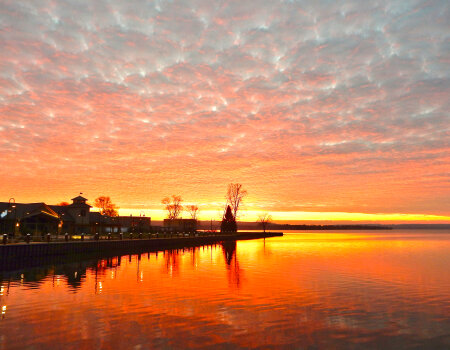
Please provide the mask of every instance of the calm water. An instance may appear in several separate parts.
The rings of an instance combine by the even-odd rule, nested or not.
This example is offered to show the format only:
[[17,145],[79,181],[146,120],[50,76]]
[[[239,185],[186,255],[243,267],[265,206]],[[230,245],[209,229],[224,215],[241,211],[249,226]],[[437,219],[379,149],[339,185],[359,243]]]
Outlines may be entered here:
[[280,237],[196,248],[138,255],[44,267],[2,274],[0,297],[2,312],[0,323],[0,349],[134,349],[161,348],[170,349],[197,348],[392,349],[413,348],[450,349],[450,234],[440,231],[319,233],[290,233]]

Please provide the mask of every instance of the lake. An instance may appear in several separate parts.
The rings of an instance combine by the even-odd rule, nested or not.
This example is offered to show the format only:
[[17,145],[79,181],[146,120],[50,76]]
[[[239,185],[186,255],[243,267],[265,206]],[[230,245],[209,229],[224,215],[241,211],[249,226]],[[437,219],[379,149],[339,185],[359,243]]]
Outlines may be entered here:
[[0,273],[0,302],[2,309],[0,324],[0,349],[146,349],[150,348],[179,349],[189,348],[220,349],[252,348],[279,349],[450,349],[450,232],[437,230],[418,231],[288,232],[283,237],[233,242],[202,247],[122,256]]

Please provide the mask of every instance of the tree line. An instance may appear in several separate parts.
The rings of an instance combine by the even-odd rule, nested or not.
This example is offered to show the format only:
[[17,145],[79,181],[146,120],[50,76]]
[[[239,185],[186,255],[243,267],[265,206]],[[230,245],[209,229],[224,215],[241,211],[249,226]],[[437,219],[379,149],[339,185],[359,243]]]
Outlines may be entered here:
[[[240,183],[230,183],[227,188],[226,197],[225,195],[226,202],[222,213],[221,232],[237,232],[237,221],[244,199],[247,195],[247,192]],[[190,218],[197,221],[200,212],[198,205],[192,204],[184,206],[182,197],[179,195],[171,195],[171,196],[163,198],[161,202],[164,206],[166,213],[167,219],[171,220],[180,219],[183,211],[187,212]],[[100,209],[100,213],[101,215],[113,217],[118,215],[118,211],[119,207],[112,202],[109,196],[101,196],[95,199],[94,206]],[[258,221],[265,232],[268,224],[273,219],[268,213],[264,213],[258,217]],[[63,202],[59,205],[68,205],[68,203]]]

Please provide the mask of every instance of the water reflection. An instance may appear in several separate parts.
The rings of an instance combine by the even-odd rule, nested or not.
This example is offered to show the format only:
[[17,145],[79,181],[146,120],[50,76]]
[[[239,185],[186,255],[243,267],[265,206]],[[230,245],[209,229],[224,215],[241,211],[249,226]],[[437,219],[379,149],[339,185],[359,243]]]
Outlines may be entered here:
[[129,348],[349,348],[357,349],[378,348],[448,348],[450,343],[450,277],[447,271],[450,261],[450,235],[388,235],[374,238],[371,234],[322,234],[298,234],[263,240],[231,242],[208,246],[131,255],[121,255],[4,273],[0,277],[0,303],[2,314],[0,322],[0,348],[99,348],[106,349]]
[[52,276],[53,283],[57,280],[57,285],[60,285],[59,281],[63,279],[69,290],[75,291],[81,287],[82,283],[86,278],[86,273],[87,269],[96,266],[98,262],[80,262],[78,263],[74,263],[54,266],[38,267],[19,272],[9,272],[0,274],[0,282],[3,286],[6,282],[9,286],[11,282],[18,282],[21,286],[25,286],[29,289],[38,289],[43,284],[44,284],[48,276]]
[[179,254],[178,250],[170,250],[164,252],[164,263],[165,261],[163,272],[170,275],[171,276],[175,275],[176,277],[179,273]]
[[236,252],[236,245],[237,247],[236,241],[229,241],[227,242],[223,242],[222,249],[226,264],[227,274],[229,285],[238,289],[239,289],[241,281],[241,271],[237,257]]
[[50,276],[52,279],[52,286],[60,286],[63,281],[71,292],[75,292],[82,287],[82,285],[86,280],[87,273],[90,272],[94,275],[95,284],[95,291],[98,292],[102,289],[102,280],[108,276],[115,280],[117,275],[117,271],[121,266],[122,260],[126,259],[129,264],[136,264],[137,268],[137,282],[143,282],[144,271],[140,271],[140,264],[142,259],[149,261],[162,256],[164,263],[161,267],[161,272],[172,277],[180,275],[180,260],[182,255],[190,255],[191,259],[191,264],[194,269],[198,267],[198,252],[205,250],[211,254],[211,259],[214,251],[221,247],[223,253],[224,261],[230,274],[230,285],[239,285],[239,265],[236,254],[237,241],[228,241],[218,244],[201,246],[182,249],[173,249],[160,252],[150,252],[143,254],[128,255],[123,255],[57,265],[46,266],[30,268],[23,271],[4,272],[0,272],[0,297],[5,292],[6,284],[8,293],[11,282],[20,284],[28,289],[38,289]]

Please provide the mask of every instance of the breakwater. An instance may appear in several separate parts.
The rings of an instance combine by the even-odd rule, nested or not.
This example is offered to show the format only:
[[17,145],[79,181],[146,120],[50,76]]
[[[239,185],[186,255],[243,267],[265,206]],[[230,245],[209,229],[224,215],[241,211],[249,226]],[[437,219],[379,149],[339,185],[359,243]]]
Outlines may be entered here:
[[158,250],[175,249],[179,249],[205,245],[215,244],[226,241],[247,240],[283,236],[283,233],[277,232],[239,232],[235,234],[222,234],[207,236],[175,237],[163,238],[137,239],[76,241],[62,242],[36,243],[27,244],[25,243],[5,245],[0,245],[0,270],[12,270],[30,266],[35,266],[43,263],[72,261],[84,257],[107,256],[117,254],[135,254]]

